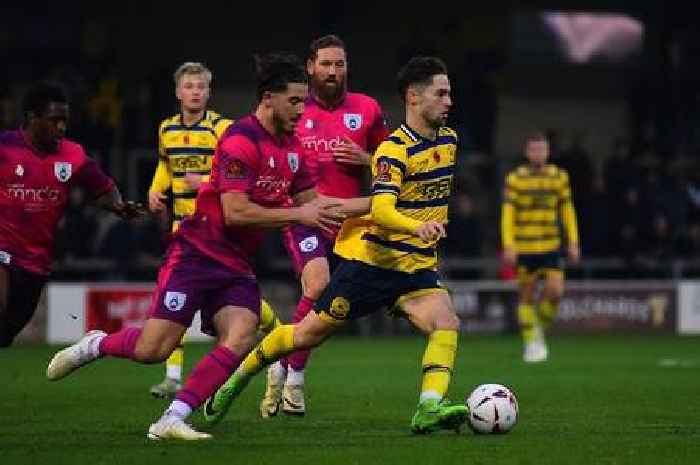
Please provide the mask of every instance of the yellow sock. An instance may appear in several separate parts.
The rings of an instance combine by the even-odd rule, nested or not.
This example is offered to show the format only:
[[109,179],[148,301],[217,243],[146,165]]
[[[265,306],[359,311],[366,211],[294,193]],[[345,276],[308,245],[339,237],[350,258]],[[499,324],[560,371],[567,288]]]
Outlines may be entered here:
[[533,305],[520,303],[518,307],[518,319],[521,331],[522,338],[525,343],[531,342],[538,338],[540,332],[539,321],[534,309]]
[[458,334],[456,330],[437,330],[429,335],[428,343],[423,356],[422,365],[423,375],[420,402],[430,399],[442,399],[447,392],[450,380],[456,352],[458,339]]
[[171,354],[166,361],[166,377],[178,380],[182,380],[182,375],[184,359],[184,352],[183,345],[185,340],[185,336],[184,334],[179,344],[177,347]]
[[268,334],[274,329],[281,324],[280,320],[278,319],[274,310],[270,304],[266,300],[262,299],[261,302],[260,317],[260,321],[258,327],[259,331]]
[[244,376],[254,376],[266,366],[271,363],[294,351],[294,325],[279,325],[266,336],[247,356],[241,364],[237,371]]
[[559,309],[559,306],[550,300],[544,298],[539,304],[538,311],[540,320],[544,329],[547,329],[552,323],[556,317]]

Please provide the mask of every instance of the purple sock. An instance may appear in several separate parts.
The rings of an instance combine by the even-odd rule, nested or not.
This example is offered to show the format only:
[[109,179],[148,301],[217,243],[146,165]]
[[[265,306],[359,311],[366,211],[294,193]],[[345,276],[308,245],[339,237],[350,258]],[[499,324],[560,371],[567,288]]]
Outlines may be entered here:
[[[303,371],[306,365],[310,355],[311,350],[300,350],[288,355],[279,362],[287,369],[290,367],[296,371]],[[296,323],[300,322],[312,309],[315,301],[303,295],[298,304],[296,310],[293,316],[293,322]]]
[[115,333],[107,335],[100,343],[99,349],[101,354],[113,357],[133,359],[135,346],[142,330],[138,328],[126,328]]
[[176,395],[176,399],[188,404],[194,410],[203,404],[207,398],[214,394],[219,387],[222,386],[239,365],[241,360],[239,356],[226,347],[221,346],[217,346],[199,362],[187,378],[184,386]]

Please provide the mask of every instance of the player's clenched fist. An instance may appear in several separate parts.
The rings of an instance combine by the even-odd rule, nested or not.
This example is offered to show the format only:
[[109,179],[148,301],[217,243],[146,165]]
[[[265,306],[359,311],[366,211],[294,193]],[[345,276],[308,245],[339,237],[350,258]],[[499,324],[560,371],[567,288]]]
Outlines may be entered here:
[[427,221],[420,226],[416,231],[416,234],[424,241],[428,242],[440,239],[441,238],[446,237],[446,232],[444,224],[440,222],[434,221]]

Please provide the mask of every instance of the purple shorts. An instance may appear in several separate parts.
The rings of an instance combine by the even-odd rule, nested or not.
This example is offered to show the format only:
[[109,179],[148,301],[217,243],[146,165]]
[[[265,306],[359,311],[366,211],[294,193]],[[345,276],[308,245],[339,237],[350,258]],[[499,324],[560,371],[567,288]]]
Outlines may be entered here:
[[283,234],[284,244],[292,261],[296,274],[300,275],[307,263],[315,258],[326,257],[333,251],[333,240],[327,237],[320,229],[297,224],[288,226],[284,229]]
[[190,326],[197,311],[201,310],[202,332],[214,336],[213,316],[224,306],[244,307],[259,315],[261,294],[255,277],[237,275],[230,268],[203,254],[186,242],[174,240],[168,248],[165,262],[159,273],[157,284],[149,312],[149,318],[165,319],[181,324],[186,327]]

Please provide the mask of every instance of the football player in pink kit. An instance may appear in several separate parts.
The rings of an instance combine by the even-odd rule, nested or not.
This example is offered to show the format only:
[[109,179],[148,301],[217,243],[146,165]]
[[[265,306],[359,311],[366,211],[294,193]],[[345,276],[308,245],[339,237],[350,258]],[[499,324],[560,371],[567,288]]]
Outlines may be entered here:
[[266,228],[282,227],[294,222],[323,229],[337,228],[345,214],[361,214],[369,210],[369,203],[362,199],[353,202],[316,197],[313,182],[300,155],[303,149],[293,130],[302,114],[307,93],[307,77],[294,56],[271,55],[258,61],[258,106],[255,113],[230,126],[220,140],[214,157],[210,182],[202,185],[198,193],[195,213],[182,222],[169,247],[165,263],[161,269],[149,316],[143,329],[128,328],[110,335],[98,331],[89,333],[80,341],[56,354],[47,369],[47,377],[52,380],[60,379],[79,367],[102,356],[120,357],[143,363],[159,363],[170,355],[191,323],[197,309],[201,310],[203,331],[217,337],[217,345],[194,368],[171,404],[158,421],[149,427],[148,437],[155,440],[168,438],[194,440],[210,438],[209,434],[196,431],[183,421],[222,385],[254,344],[260,309],[260,293],[251,262]]
[[[307,161],[316,180],[316,189],[319,194],[337,198],[352,198],[361,195],[371,154],[388,134],[381,109],[377,101],[365,94],[347,92],[347,62],[344,42],[335,35],[327,35],[312,42],[306,66],[310,81],[310,93],[301,119],[295,130],[306,150]],[[310,310],[330,280],[329,256],[332,252],[336,231],[327,233],[301,225],[292,225],[284,230],[284,242],[301,282],[302,294],[293,317],[293,322],[300,322]],[[310,351],[304,350],[292,354],[271,366],[268,371],[267,389],[259,407],[263,418],[277,415],[280,405],[286,414],[305,415],[304,382],[304,371]]]
[[67,99],[62,89],[49,83],[38,83],[26,95],[23,107],[25,122],[21,129],[0,132],[0,347],[7,347],[32,317],[41,293],[50,273],[53,253],[55,230],[65,210],[70,189],[75,186],[83,188],[97,205],[125,217],[141,214],[138,205],[130,202],[124,203],[115,184],[85,152],[80,145],[65,138],[69,111]]

